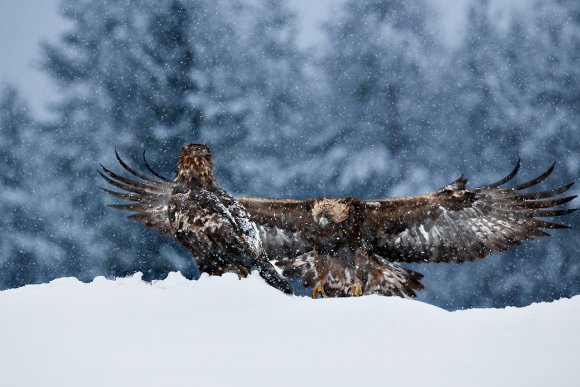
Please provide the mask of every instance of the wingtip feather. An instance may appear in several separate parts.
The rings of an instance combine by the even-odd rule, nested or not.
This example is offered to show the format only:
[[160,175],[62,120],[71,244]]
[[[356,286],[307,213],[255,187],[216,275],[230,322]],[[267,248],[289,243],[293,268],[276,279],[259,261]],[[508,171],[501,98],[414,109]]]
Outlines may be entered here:
[[511,187],[507,188],[512,191],[517,191],[532,187],[538,184],[543,181],[551,175],[555,168],[557,162],[553,162],[547,170],[543,173],[537,177],[524,183]]
[[520,169],[521,165],[521,160],[522,159],[518,158],[516,165],[508,175],[496,182],[485,186],[483,187],[484,189],[497,188],[510,181],[517,175]]

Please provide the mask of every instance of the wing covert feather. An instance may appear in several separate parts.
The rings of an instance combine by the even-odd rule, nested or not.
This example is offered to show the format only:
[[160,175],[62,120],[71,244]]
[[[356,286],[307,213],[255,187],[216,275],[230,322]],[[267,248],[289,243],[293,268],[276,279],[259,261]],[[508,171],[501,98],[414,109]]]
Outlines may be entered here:
[[290,231],[298,231],[308,227],[312,227],[312,220],[310,212],[310,202],[306,201],[286,199],[246,198],[238,198],[238,201],[249,211],[255,223]]
[[310,212],[310,202],[306,201],[286,199],[246,198],[238,198],[239,202],[245,207],[258,227],[263,247],[271,259],[281,259],[290,258],[308,251],[312,250],[312,242],[306,237],[314,227]]

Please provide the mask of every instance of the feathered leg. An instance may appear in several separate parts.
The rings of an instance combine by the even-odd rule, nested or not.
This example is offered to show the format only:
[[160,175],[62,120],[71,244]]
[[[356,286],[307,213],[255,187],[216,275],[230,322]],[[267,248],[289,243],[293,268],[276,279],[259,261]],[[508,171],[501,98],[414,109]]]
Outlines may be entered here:
[[293,258],[287,260],[276,262],[276,265],[282,269],[283,276],[294,277],[301,276],[303,286],[307,288],[312,288],[312,298],[317,298],[319,294],[324,298],[328,297],[325,288],[329,274],[328,257],[320,255],[316,250],[313,250]]
[[364,288],[364,294],[378,294],[388,296],[398,296],[408,298],[412,298],[416,297],[416,292],[424,289],[421,283],[422,275],[409,269],[404,268],[395,263],[387,261],[382,257],[373,253],[369,260],[369,265],[367,270],[368,276]]
[[317,298],[319,294],[326,299],[327,295],[324,289],[325,284],[326,284],[329,272],[329,266],[327,260],[327,256],[319,254],[315,249],[313,252],[315,256],[315,267],[318,274],[317,276],[315,285],[312,292],[312,298],[315,299]]
[[353,280],[353,284],[348,287],[347,294],[354,296],[363,296],[363,281],[361,278],[360,273],[365,272],[367,268],[369,257],[365,246],[358,248],[357,249],[355,256],[354,276]]

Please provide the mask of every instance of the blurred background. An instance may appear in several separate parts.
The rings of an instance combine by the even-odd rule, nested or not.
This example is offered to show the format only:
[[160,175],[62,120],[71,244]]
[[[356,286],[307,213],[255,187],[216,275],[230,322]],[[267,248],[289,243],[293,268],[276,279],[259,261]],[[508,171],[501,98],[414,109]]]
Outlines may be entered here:
[[[112,200],[99,190],[98,162],[115,167],[114,147],[138,166],[144,149],[151,164],[166,176],[173,178],[178,148],[188,142],[205,142],[213,149],[219,184],[235,194],[280,197],[351,196],[375,198],[426,193],[439,188],[464,173],[476,185],[492,182],[508,173],[520,156],[523,161],[522,180],[539,174],[555,160],[558,168],[547,184],[554,186],[576,180],[580,174],[580,3],[576,0],[469,0],[455,1],[331,0],[281,2],[273,0],[114,0],[103,2],[84,0],[5,0],[0,8],[0,152],[3,161],[0,171],[0,290],[72,275],[86,282],[100,275],[115,277],[142,271],[146,280],[161,279],[176,269],[192,280],[200,275],[188,251],[104,205]],[[418,299],[449,309],[490,306],[522,305],[580,294],[580,216],[570,215],[567,220],[574,228],[471,264],[411,265],[424,274],[426,288]]]

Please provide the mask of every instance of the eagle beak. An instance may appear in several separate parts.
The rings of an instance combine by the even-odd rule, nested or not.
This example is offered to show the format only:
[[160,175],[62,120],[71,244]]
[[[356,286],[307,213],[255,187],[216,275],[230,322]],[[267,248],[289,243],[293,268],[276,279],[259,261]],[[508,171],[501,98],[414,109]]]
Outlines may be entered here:
[[319,224],[321,227],[325,227],[328,222],[329,222],[327,218],[323,216],[319,218]]

